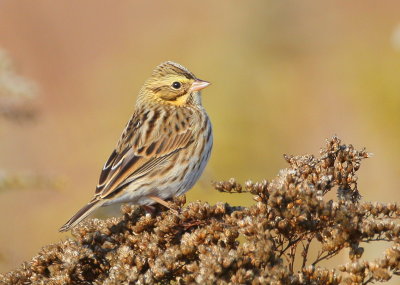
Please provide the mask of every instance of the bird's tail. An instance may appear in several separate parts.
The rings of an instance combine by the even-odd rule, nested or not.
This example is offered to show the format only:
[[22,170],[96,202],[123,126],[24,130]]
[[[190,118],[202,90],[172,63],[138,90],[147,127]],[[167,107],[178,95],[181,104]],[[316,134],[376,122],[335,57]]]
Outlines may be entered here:
[[91,213],[96,209],[104,204],[105,201],[101,200],[93,200],[83,207],[67,222],[58,230],[61,232],[67,231],[74,227],[84,219]]

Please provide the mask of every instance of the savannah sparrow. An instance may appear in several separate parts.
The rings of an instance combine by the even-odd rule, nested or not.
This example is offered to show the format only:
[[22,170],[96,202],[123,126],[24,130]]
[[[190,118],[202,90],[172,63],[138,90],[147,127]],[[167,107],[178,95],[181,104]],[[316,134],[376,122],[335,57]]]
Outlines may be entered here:
[[78,224],[98,207],[121,202],[129,202],[139,205],[148,206],[157,202],[166,205],[165,200],[185,193],[194,185],[202,173],[208,161],[213,144],[212,127],[206,112],[201,103],[200,90],[206,87],[211,83],[196,78],[191,72],[184,67],[174,62],[168,61],[157,66],[140,91],[134,113],[128,122],[114,150],[102,169],[97,187],[93,199],[73,216],[66,224],[61,227],[59,231],[66,231]]

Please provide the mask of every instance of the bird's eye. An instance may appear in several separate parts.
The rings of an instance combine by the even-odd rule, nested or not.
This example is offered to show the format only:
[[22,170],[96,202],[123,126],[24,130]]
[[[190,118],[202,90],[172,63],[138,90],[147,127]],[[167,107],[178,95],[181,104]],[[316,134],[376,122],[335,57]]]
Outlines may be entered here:
[[181,83],[176,81],[177,82],[173,82],[171,86],[175,89],[179,89],[181,87]]

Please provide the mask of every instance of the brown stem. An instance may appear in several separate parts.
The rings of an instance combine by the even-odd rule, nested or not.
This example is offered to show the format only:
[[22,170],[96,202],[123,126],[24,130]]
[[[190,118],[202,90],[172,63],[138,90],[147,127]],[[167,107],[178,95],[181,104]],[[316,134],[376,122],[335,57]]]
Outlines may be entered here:
[[370,277],[369,279],[362,283],[362,285],[363,285],[367,284],[373,280],[373,277]]
[[280,255],[279,253],[279,257],[283,254],[284,254],[287,249],[288,249],[293,245],[297,243],[301,240],[303,236],[301,236],[294,240],[289,240],[289,242],[285,248],[281,250]]
[[317,260],[316,260],[311,264],[314,266],[321,261],[325,259],[327,259],[337,254],[342,248],[339,248],[335,250],[327,253],[326,255],[322,256],[322,252],[319,254]]
[[310,235],[307,240],[307,245],[306,243],[305,247],[303,243],[303,248],[302,257],[303,255],[302,270],[306,265],[308,254],[309,248],[312,241],[315,235],[313,234],[314,235]]
[[291,261],[289,264],[289,269],[292,274],[294,271],[294,264],[296,255],[297,243],[296,243],[292,245],[290,249],[290,253]]

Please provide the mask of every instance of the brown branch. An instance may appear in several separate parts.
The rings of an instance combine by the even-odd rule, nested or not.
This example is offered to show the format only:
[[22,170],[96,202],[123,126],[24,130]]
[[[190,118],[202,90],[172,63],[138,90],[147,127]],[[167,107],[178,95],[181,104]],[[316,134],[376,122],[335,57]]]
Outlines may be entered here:
[[333,251],[328,252],[326,255],[322,256],[322,253],[324,252],[319,253],[317,259],[311,264],[314,266],[321,261],[325,259],[328,259],[336,255],[342,248],[338,248]]
[[310,245],[315,236],[314,234],[310,234],[312,235],[308,236],[305,247],[303,242],[302,244],[303,246],[303,250],[302,254],[303,260],[301,268],[304,269],[306,265],[307,261],[308,253]]

